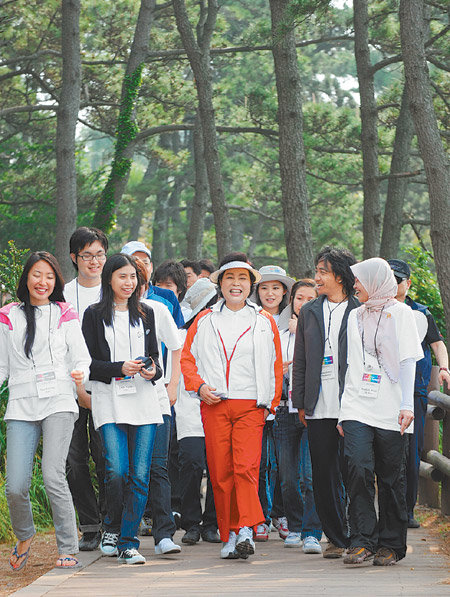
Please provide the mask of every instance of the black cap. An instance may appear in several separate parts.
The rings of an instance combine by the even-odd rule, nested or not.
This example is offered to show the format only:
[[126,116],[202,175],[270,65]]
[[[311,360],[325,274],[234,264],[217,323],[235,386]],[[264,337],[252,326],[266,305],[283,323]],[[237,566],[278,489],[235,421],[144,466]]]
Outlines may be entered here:
[[404,279],[402,280],[410,279],[411,271],[409,265],[405,261],[398,259],[389,259],[388,262],[395,276]]

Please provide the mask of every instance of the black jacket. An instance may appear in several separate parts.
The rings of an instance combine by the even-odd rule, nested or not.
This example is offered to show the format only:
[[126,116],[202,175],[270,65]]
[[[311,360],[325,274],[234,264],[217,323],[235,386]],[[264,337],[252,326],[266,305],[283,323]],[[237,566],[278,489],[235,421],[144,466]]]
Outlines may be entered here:
[[[293,363],[292,390],[292,398],[293,406],[299,409],[304,409],[307,415],[313,415],[318,399],[320,390],[322,365],[324,353],[325,335],[323,316],[323,302],[327,296],[321,295],[316,299],[305,304],[301,309],[299,315],[296,336]],[[361,304],[354,296],[349,296],[348,304],[343,317],[339,333],[338,348],[338,360],[339,398],[342,394],[347,366],[347,322],[350,311]]]
[[[104,328],[104,323],[99,311],[94,306],[90,306],[85,312],[83,319],[82,328],[83,334],[92,359],[90,367],[90,380],[100,381],[107,384],[111,384],[111,379],[115,377],[123,377],[122,368],[124,361],[115,362],[111,362],[111,356],[110,349],[105,337]],[[153,359],[156,369],[156,374],[151,381],[154,383],[158,379],[162,377],[162,370],[159,364],[158,355],[159,357],[153,309],[148,305],[141,303],[140,306],[143,310],[145,315],[142,319],[145,336],[145,356],[149,356]],[[134,355],[135,358],[144,355]]]

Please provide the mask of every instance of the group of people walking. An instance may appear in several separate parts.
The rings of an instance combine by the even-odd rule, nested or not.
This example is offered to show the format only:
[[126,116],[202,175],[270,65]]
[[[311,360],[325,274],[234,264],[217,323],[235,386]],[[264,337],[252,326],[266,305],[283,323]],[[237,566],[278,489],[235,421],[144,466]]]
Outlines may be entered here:
[[[139,534],[153,534],[156,554],[178,553],[182,548],[173,541],[177,523],[185,530],[181,543],[192,546],[200,540],[221,544],[220,558],[246,559],[255,552],[255,542],[267,540],[273,524],[288,548],[302,547],[304,552],[357,564],[373,559],[374,565],[392,565],[405,556],[407,526],[418,526],[414,518],[418,474],[432,349],[440,368],[440,381],[449,383],[448,358],[442,338],[429,311],[406,297],[411,272],[405,261],[374,258],[358,263],[349,251],[325,246],[317,255],[315,279],[293,280],[276,264],[255,269],[244,253],[230,253],[216,269],[210,261],[166,261],[154,271],[149,248],[133,240],[109,258],[107,237],[97,229],[81,227],[72,234],[69,251],[78,275],[65,286],[56,258],[44,251],[30,254],[18,285],[18,302],[0,308],[0,383],[8,378],[6,492],[16,544],[10,558],[11,569],[20,570],[26,564],[35,532],[29,495],[34,455],[42,435],[42,468],[45,487],[51,504],[59,555],[56,567],[78,567],[77,551],[97,549],[125,564],[143,564],[146,558],[139,552]],[[92,455],[98,481],[98,493],[94,490],[89,464]],[[199,500],[204,471],[207,475],[205,507]],[[378,491],[378,516],[375,510],[375,480]],[[75,509],[82,535],[78,540]],[[322,532],[329,542],[322,550]]]

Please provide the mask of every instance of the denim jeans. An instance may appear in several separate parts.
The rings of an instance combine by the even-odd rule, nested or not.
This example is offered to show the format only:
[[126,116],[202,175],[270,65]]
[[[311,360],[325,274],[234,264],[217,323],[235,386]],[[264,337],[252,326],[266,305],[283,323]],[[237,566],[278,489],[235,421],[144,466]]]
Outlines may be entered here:
[[168,457],[170,437],[171,421],[171,415],[163,414],[164,423],[157,426],[155,436],[151,463],[149,493],[145,512],[148,517],[151,513],[152,521],[152,534],[156,546],[163,538],[172,538],[176,531],[176,527],[171,508],[171,487],[168,474]]
[[142,425],[138,426],[123,424],[108,423],[99,428],[103,443],[105,458],[105,475],[107,514],[104,521],[104,527],[107,531],[120,534],[118,545],[119,551],[130,548],[139,548],[139,542],[137,536],[138,528],[144,512],[147,500],[150,474],[150,466],[156,429],[156,424]]
[[59,554],[73,554],[78,552],[78,539],[75,512],[65,473],[67,456],[76,414],[71,412],[57,412],[39,421],[7,420],[7,459],[6,494],[13,530],[18,540],[25,541],[35,534],[29,491],[32,477],[34,456],[42,433],[43,445],[41,465],[45,489],[51,505],[57,545]]
[[[101,439],[99,433],[94,429],[92,414],[90,410],[80,407],[78,420],[75,424],[67,460],[67,478],[75,507],[78,514],[80,532],[91,532],[100,531],[102,524],[102,520],[106,513],[105,496],[105,482],[104,478],[105,468]],[[94,461],[99,490],[98,500],[92,483],[89,465],[89,461],[91,454]]]
[[279,486],[279,482],[273,434],[273,419],[265,422],[263,431],[262,444],[261,461],[259,473],[259,484],[258,493],[266,524],[270,524],[271,515],[275,517],[283,516],[282,510],[281,497]]
[[301,532],[302,538],[313,536],[320,541],[322,534],[321,524],[315,508],[314,495],[312,485],[312,474],[307,435],[307,430],[299,420],[297,413],[289,413],[288,407],[278,407],[273,430],[278,461],[281,491],[283,501],[284,513],[288,521],[288,529],[293,532]]
[[409,443],[406,470],[406,477],[407,481],[406,488],[406,498],[408,518],[414,518],[414,509],[417,499],[419,480],[419,469],[424,440],[424,429],[426,417],[427,406],[428,402],[426,397],[416,393],[414,395],[414,430],[413,434],[408,434]]

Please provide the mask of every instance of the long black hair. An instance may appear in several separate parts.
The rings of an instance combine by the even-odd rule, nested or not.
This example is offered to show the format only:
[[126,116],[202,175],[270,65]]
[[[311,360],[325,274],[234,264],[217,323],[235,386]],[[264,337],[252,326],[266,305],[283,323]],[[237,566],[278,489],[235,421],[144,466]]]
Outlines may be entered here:
[[140,318],[145,316],[142,308],[140,304],[140,296],[139,271],[134,257],[122,253],[118,253],[111,256],[107,259],[103,268],[101,278],[101,298],[99,302],[92,307],[99,311],[102,318],[106,325],[112,325],[114,317],[114,293],[111,286],[111,281],[113,273],[117,270],[131,264],[136,271],[137,283],[135,290],[128,300],[129,322],[134,326],[138,326]]
[[315,280],[310,278],[304,278],[296,281],[292,287],[290,297],[291,315],[295,315],[294,308],[294,301],[295,295],[298,289],[302,287],[309,287],[315,290],[317,298],[317,294],[318,296]]
[[324,261],[326,265],[328,263],[335,277],[336,278],[340,276],[344,294],[348,297],[354,294],[354,287],[355,279],[350,266],[356,264],[356,259],[350,251],[346,249],[342,249],[329,246],[324,246],[315,258],[315,266],[317,266],[320,261]]
[[28,286],[28,276],[30,271],[35,264],[40,261],[44,261],[52,268],[55,275],[55,285],[53,291],[49,297],[50,302],[65,301],[63,292],[64,286],[64,279],[58,262],[53,255],[45,251],[38,251],[30,254],[26,262],[17,286],[17,296],[22,303],[21,307],[24,312],[26,320],[26,329],[24,351],[27,358],[30,356],[34,342],[36,330],[35,307],[31,304]]

